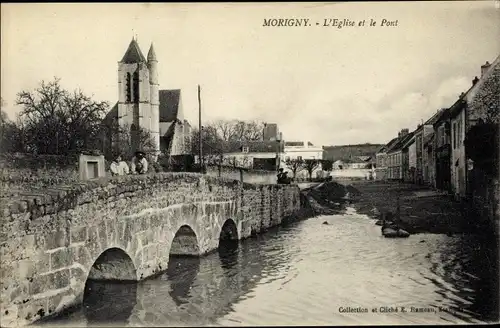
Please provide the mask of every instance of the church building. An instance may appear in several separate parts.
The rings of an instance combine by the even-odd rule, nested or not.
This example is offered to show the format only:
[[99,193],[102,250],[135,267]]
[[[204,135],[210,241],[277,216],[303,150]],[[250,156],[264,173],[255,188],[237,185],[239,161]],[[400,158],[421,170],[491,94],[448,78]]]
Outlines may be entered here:
[[[189,124],[184,118],[181,97],[181,90],[177,89],[171,90],[159,90],[158,73],[158,61],[152,43],[146,59],[143,54],[136,39],[132,39],[122,59],[118,63],[118,90],[119,94],[118,101],[107,115],[105,119],[106,124],[115,124],[130,131],[130,143],[133,151],[140,150],[173,155],[182,155],[190,153],[190,140],[191,128]],[[149,132],[152,141],[150,145],[152,149],[142,149],[140,130]]]

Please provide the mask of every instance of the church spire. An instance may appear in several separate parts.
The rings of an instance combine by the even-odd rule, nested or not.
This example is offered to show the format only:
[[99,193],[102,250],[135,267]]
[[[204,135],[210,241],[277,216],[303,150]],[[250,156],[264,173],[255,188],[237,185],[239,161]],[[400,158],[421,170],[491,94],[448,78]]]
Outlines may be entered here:
[[121,61],[123,63],[133,63],[146,62],[146,60],[140,49],[140,48],[136,40],[137,39],[133,37],[124,56]]
[[147,56],[148,63],[150,61],[157,61],[156,55],[154,49],[153,43],[152,42]]

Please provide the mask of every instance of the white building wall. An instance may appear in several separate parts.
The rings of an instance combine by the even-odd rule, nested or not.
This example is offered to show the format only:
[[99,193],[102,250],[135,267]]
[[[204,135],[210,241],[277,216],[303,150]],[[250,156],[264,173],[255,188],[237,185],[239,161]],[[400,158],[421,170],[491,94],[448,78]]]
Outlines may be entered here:
[[416,144],[415,142],[411,144],[408,149],[409,163],[409,168],[413,167],[416,168],[417,163],[416,148]]

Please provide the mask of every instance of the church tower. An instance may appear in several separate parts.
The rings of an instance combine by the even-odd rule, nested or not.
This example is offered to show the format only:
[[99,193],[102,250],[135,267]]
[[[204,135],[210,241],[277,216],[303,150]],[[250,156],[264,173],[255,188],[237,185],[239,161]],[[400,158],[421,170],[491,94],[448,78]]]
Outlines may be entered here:
[[148,131],[152,130],[153,120],[157,125],[158,118],[153,115],[151,108],[151,98],[150,73],[147,61],[142,53],[136,40],[133,38],[129,45],[127,50],[121,61],[118,64],[118,81],[119,89],[118,112],[118,124],[123,127],[130,129],[131,143],[134,151],[140,148],[138,129],[141,128]]
[[159,122],[160,118],[159,111],[159,93],[158,72],[157,65],[158,63],[154,49],[153,44],[151,44],[147,57],[147,64],[149,71],[150,98],[150,108],[151,106],[150,117],[151,122],[150,125],[151,135],[154,141],[156,150],[160,149]]

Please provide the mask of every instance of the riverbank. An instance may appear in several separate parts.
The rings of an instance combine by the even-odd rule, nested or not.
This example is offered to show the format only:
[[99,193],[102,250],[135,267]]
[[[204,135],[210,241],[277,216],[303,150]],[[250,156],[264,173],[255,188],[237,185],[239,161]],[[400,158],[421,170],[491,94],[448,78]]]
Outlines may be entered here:
[[315,215],[326,215],[339,214],[344,211],[347,204],[351,204],[358,213],[366,215],[375,220],[380,219],[382,213],[391,212],[396,215],[398,198],[399,202],[401,224],[402,228],[413,234],[420,233],[452,234],[461,233],[483,233],[490,229],[485,220],[471,214],[467,214],[463,205],[453,199],[450,195],[430,189],[429,187],[397,182],[360,180],[356,181],[336,181],[310,185],[302,189],[302,193],[308,201]]
[[353,181],[351,185],[361,193],[360,198],[353,205],[359,213],[365,214],[375,219],[379,219],[381,213],[386,212],[396,213],[397,201],[399,197],[401,223],[402,227],[410,233],[433,233],[450,234],[470,232],[482,232],[485,223],[478,218],[470,215],[466,215],[462,206],[459,202],[453,200],[450,195],[433,190],[428,187],[396,182],[366,181]]

